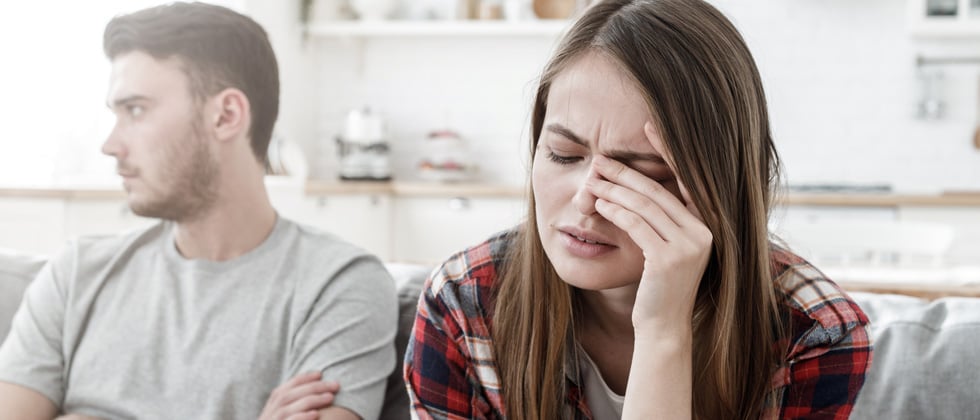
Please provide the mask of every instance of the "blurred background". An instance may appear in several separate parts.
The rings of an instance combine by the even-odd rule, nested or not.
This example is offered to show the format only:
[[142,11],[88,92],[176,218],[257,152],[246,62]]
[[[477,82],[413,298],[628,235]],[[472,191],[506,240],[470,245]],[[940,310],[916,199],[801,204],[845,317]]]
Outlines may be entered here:
[[[282,106],[271,152],[270,190],[280,213],[337,233],[389,260],[430,263],[521,220],[527,167],[528,113],[537,75],[572,17],[589,5],[583,0],[229,0],[216,2],[247,13],[266,27],[278,55],[282,81]],[[980,166],[980,0],[712,0],[737,25],[753,51],[765,83],[776,141],[783,160],[788,192],[773,215],[772,229],[795,248],[844,280],[980,282],[980,277]],[[107,233],[148,223],[127,213],[112,161],[98,151],[114,120],[104,105],[109,66],[101,51],[102,28],[113,15],[160,3],[151,0],[45,1],[0,4],[0,42],[5,55],[0,77],[0,117],[6,130],[0,155],[0,247],[51,254],[67,239],[78,234]]]

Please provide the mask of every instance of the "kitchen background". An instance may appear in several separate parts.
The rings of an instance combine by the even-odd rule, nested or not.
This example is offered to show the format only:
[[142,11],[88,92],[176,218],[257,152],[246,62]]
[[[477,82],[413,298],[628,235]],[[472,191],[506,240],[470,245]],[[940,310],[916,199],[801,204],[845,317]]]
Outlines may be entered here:
[[[973,134],[978,125],[978,81],[980,64],[925,66],[926,74],[942,73],[942,83],[929,93],[916,63],[917,57],[980,57],[980,37],[926,38],[910,31],[906,2],[891,0],[777,0],[759,1],[713,0],[739,26],[756,57],[769,95],[774,129],[790,184],[888,184],[898,191],[980,190],[980,151],[973,146]],[[265,6],[255,13],[272,32],[286,77],[281,132],[300,143],[313,161],[313,177],[332,178],[333,136],[340,132],[346,111],[365,104],[382,113],[389,125],[396,178],[412,178],[428,131],[447,128],[459,131],[479,158],[480,179],[517,184],[524,181],[529,102],[536,78],[557,38],[557,33],[503,36],[494,34],[469,36],[453,33],[430,35],[311,35],[303,45],[289,9],[278,3],[279,8]],[[918,118],[920,104],[930,96],[944,103],[944,114],[939,118]]]
[[[400,4],[377,0],[349,0],[353,8],[392,4],[388,20],[345,21],[344,0],[313,0],[304,26],[300,1],[232,0],[218,2],[247,12],[267,28],[280,60],[283,100],[277,130],[286,169],[312,180],[302,187],[286,182],[272,190],[283,213],[333,230],[390,259],[429,262],[520,218],[520,192],[526,176],[529,106],[536,78],[568,21],[537,21],[528,3],[498,22],[408,20],[405,15],[448,14],[449,0],[405,0]],[[980,116],[980,0],[712,0],[739,27],[754,54],[765,82],[775,135],[791,190],[801,194],[776,219],[813,221],[860,220],[945,223],[956,232],[945,260],[980,265],[980,147],[974,140]],[[26,187],[57,189],[62,194],[34,195],[63,201],[45,214],[23,202],[3,204],[9,214],[16,203],[27,218],[50,214],[63,222],[58,234],[20,249],[42,250],[72,234],[99,232],[119,223],[89,223],[97,208],[73,213],[71,200],[113,200],[110,214],[118,214],[119,193],[93,194],[90,189],[119,189],[112,162],[97,151],[113,120],[102,106],[108,69],[100,51],[102,26],[114,14],[157,2],[105,0],[93,4],[64,1],[62,13],[50,14],[51,6],[20,3],[1,6],[0,25],[30,36],[4,36],[4,50],[21,65],[4,66],[0,83],[0,114],[9,128],[0,157],[0,188],[23,192]],[[351,111],[368,107],[386,128],[379,140],[389,148],[368,151],[386,156],[394,184],[336,184],[343,165],[336,138],[345,136]],[[446,150],[475,167],[463,184],[432,184],[419,162]],[[484,16],[513,11],[514,1],[485,0]],[[814,191],[866,194],[861,199],[800,197]],[[926,198],[946,192],[964,192],[967,201]],[[24,222],[0,222],[11,239]],[[943,14],[952,9],[957,17],[924,20],[927,13]],[[429,138],[432,132],[444,133],[438,149]],[[427,234],[443,245],[417,244]],[[465,234],[450,241],[440,237],[461,229]],[[15,247],[24,243],[6,239],[0,246]],[[432,235],[434,224],[450,226]],[[471,229],[474,220],[492,221]]]

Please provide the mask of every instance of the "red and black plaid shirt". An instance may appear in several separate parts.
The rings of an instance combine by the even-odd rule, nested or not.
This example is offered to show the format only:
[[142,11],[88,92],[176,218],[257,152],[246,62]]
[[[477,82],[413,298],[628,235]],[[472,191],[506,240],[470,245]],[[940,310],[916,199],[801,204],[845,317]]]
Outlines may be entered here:
[[[411,340],[406,353],[404,373],[413,408],[413,418],[430,419],[501,419],[506,417],[494,358],[490,326],[492,310],[488,311],[492,286],[512,235],[507,231],[453,256],[434,271],[426,283],[420,301]],[[777,345],[786,349],[784,361],[774,373],[763,419],[847,419],[870,366],[872,349],[866,326],[869,320],[856,304],[821,273],[799,257],[785,251],[774,251],[773,256],[774,277],[790,319],[791,330],[786,341]],[[575,361],[566,359],[568,418],[591,419]]]

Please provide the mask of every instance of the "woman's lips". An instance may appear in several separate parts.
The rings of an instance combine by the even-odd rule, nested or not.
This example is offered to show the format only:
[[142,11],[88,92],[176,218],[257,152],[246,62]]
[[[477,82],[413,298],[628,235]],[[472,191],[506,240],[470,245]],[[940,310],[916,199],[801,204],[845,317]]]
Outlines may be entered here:
[[559,230],[561,240],[566,250],[572,255],[581,258],[594,258],[615,250],[616,246],[591,239],[589,235],[578,236],[582,233],[575,234],[565,230]]

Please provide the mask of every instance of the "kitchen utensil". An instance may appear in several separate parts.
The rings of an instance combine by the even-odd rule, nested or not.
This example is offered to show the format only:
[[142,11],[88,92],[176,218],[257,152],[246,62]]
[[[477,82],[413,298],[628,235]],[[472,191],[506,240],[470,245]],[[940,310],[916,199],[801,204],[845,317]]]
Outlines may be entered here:
[[423,146],[424,155],[418,166],[420,178],[430,181],[445,182],[458,182],[468,180],[473,172],[473,165],[470,158],[469,150],[466,143],[456,132],[449,130],[431,131]]
[[381,116],[366,107],[350,111],[342,134],[336,138],[340,164],[339,175],[342,180],[362,180],[383,181],[391,179],[390,151],[384,122]]
[[533,0],[533,9],[538,18],[545,19],[568,19],[576,9],[577,1],[575,0]]

